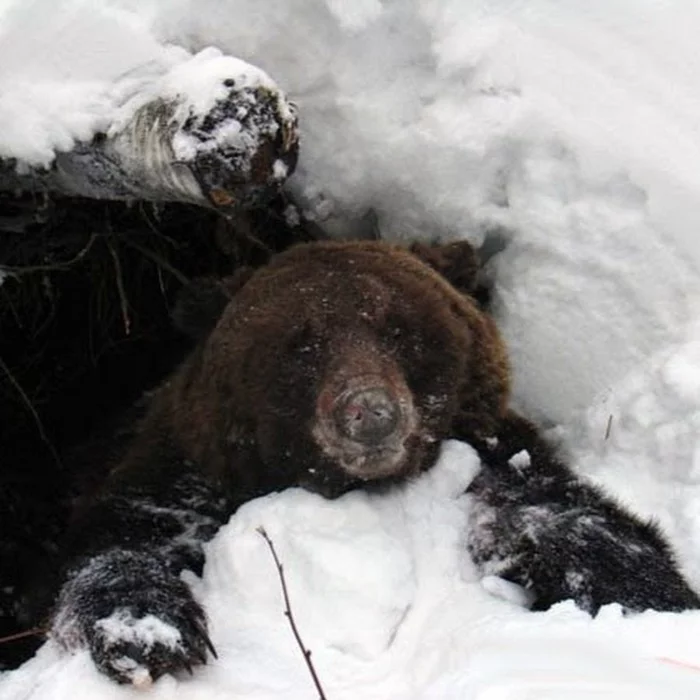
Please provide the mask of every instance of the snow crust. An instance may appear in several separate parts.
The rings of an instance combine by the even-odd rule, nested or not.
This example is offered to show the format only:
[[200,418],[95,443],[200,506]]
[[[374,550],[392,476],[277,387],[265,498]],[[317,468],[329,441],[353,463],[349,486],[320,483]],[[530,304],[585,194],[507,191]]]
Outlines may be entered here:
[[[385,238],[465,238],[485,246],[494,287],[495,312],[512,354],[517,405],[549,424],[577,469],[639,512],[659,520],[691,581],[700,590],[700,238],[700,163],[699,6],[687,0],[590,0],[584,4],[547,0],[110,0],[99,4],[68,0],[3,0],[0,14],[0,152],[33,164],[50,162],[53,153],[113,122],[146,81],[158,79],[210,45],[261,67],[298,103],[303,137],[300,167],[289,183],[308,214],[337,234],[364,234],[369,212]],[[566,602],[543,614],[523,609],[528,597],[491,577],[479,582],[463,546],[468,503],[460,496],[477,466],[471,448],[450,442],[434,472],[383,499],[356,493],[331,503],[297,489],[247,504],[211,544],[204,579],[191,581],[207,609],[220,658],[188,678],[163,678],[147,692],[162,698],[310,698],[314,691],[283,614],[278,577],[257,527],[264,524],[284,562],[295,616],[330,698],[543,698],[696,698],[700,689],[700,613],[622,615],[611,605],[593,620]],[[137,691],[116,687],[96,672],[85,653],[66,658],[48,643],[30,663],[0,679],[1,700],[73,700],[136,697]]]

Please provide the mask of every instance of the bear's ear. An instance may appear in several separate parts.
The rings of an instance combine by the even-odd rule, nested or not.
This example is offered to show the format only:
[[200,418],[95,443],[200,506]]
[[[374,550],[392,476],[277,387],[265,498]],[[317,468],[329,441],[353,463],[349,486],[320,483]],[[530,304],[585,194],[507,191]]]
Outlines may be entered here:
[[446,244],[435,244],[413,243],[409,251],[439,273],[459,291],[467,295],[474,296],[477,291],[479,280],[480,262],[478,254],[467,241],[457,241]]
[[196,340],[202,339],[213,329],[227,305],[253,274],[253,268],[247,267],[241,267],[231,276],[220,279],[208,277],[193,280],[181,290],[171,314],[173,324],[178,330]]

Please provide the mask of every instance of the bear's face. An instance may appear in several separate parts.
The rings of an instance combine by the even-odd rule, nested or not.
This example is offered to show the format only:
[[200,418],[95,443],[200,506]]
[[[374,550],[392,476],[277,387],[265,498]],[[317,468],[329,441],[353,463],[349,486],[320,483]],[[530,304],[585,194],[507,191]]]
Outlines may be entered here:
[[456,417],[482,414],[472,427],[487,431],[505,407],[507,384],[504,349],[491,323],[470,300],[457,292],[439,274],[405,250],[380,243],[312,243],[291,249],[251,276],[225,307],[218,322],[180,378],[178,400],[192,412],[178,430],[188,455],[204,463],[218,461],[217,471],[244,471],[238,479],[249,479],[252,470],[272,481],[277,488],[296,483],[333,497],[356,485],[393,482],[417,473],[432,463],[440,440],[449,435]]

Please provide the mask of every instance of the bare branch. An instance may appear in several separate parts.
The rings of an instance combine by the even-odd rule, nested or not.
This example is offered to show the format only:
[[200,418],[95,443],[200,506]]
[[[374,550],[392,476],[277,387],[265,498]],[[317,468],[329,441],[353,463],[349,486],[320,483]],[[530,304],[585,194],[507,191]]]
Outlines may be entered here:
[[48,632],[48,629],[40,627],[36,627],[31,629],[1,637],[0,638],[0,644],[4,644],[21,639],[33,636],[37,636],[44,635]]
[[130,335],[131,327],[131,320],[128,311],[128,302],[124,285],[120,258],[112,240],[108,239],[108,247],[114,263],[116,284],[120,302],[120,308],[126,337]]
[[276,552],[273,542],[263,527],[259,527],[257,530],[267,543],[278,571],[285,605],[285,615],[288,619],[291,628],[298,646],[302,653],[306,664],[312,677],[315,686],[319,694],[320,700],[327,700],[311,659],[311,651],[306,648],[302,640],[295,621],[291,608],[283,567]]
[[34,419],[41,439],[45,443],[58,467],[62,469],[63,466],[57,451],[45,432],[43,424],[34,406],[19,382],[14,376],[10,369],[0,356],[0,369],[2,369],[10,382],[15,388]]
[[15,277],[19,277],[24,275],[42,272],[46,272],[65,271],[69,269],[85,257],[92,247],[99,234],[93,233],[84,247],[71,259],[67,261],[41,265],[15,267],[0,265],[0,274]]
[[192,283],[186,276],[166,260],[165,258],[154,251],[142,245],[135,240],[133,236],[122,236],[121,241],[128,246],[136,250],[144,256],[150,259],[157,267],[162,291],[162,279],[160,275],[162,269],[166,270],[184,286],[188,286]]

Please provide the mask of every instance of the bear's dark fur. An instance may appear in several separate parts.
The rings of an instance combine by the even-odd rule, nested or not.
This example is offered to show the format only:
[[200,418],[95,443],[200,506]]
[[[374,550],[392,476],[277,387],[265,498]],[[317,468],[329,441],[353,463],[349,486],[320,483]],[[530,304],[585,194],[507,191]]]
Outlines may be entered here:
[[472,495],[468,526],[468,550],[483,572],[505,578],[526,588],[533,597],[533,610],[544,610],[562,600],[573,599],[579,607],[594,615],[602,605],[618,602],[627,611],[659,610],[676,611],[700,607],[700,600],[680,574],[671,549],[656,526],[635,517],[599,489],[581,480],[562,462],[529,422],[509,412],[493,439],[473,441],[484,466],[466,491]]
[[[410,250],[377,242],[303,244],[287,251],[256,272],[244,270],[225,282],[199,285],[175,313],[182,328],[204,338],[179,370],[158,390],[125,455],[96,495],[91,496],[76,516],[66,548],[68,565],[53,617],[52,634],[67,647],[88,646],[99,669],[123,683],[203,663],[209,648],[205,615],[177,574],[184,568],[202,569],[202,547],[242,501],[297,484],[333,498],[352,488],[382,488],[415,475],[433,465],[440,441],[451,436],[469,441],[480,450],[486,467],[471,492],[499,513],[538,496],[528,494],[528,477],[514,487],[502,475],[509,455],[490,448],[492,436],[516,435],[508,408],[509,372],[504,346],[493,323],[471,296],[477,287],[478,261],[467,243],[438,246],[414,245]],[[626,527],[638,522],[591,489],[591,507],[601,510],[603,521],[646,547],[643,557],[663,562],[653,570],[661,585],[670,580],[677,589],[666,598],[638,595],[630,607],[655,606],[674,609],[698,602],[679,576],[667,547],[654,528]],[[583,600],[574,587],[551,583],[540,565],[530,576],[505,568],[500,572],[533,589],[545,605],[573,595],[589,609],[612,599],[626,605],[628,585],[617,596],[613,577],[606,578],[606,595]],[[581,484],[544,449],[531,467],[566,483],[565,494]],[[481,526],[486,543],[491,525],[474,521],[470,545],[477,562],[487,568],[501,550],[477,546]],[[509,530],[511,519],[506,514],[493,531],[511,549],[534,546]],[[142,620],[157,617],[161,636],[144,635]],[[528,557],[519,557],[521,569],[528,569]],[[507,495],[499,501],[500,479]],[[542,507],[555,507],[548,496]],[[595,561],[586,563],[595,576]]]

